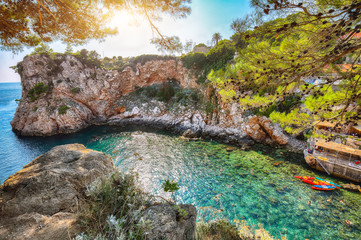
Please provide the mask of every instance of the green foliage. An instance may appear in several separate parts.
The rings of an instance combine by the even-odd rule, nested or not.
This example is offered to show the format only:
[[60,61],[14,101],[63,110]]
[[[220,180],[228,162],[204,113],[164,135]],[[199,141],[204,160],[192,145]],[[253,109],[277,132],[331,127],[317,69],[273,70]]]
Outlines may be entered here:
[[65,114],[66,114],[67,110],[70,109],[67,105],[63,105],[58,108],[58,113],[62,115]]
[[18,65],[8,67],[12,69],[21,76],[22,75],[23,67],[20,61],[19,63],[16,64]]
[[[349,1],[328,2],[324,1],[310,2],[293,6],[300,11],[283,18],[274,19],[259,26],[251,32],[247,27],[235,34],[232,38],[238,48],[239,55],[234,65],[210,73],[208,77],[217,89],[224,100],[229,101],[239,101],[242,109],[267,116],[279,123],[290,133],[298,133],[308,129],[314,121],[332,119],[340,122],[349,123],[358,121],[361,112],[358,107],[361,91],[360,66],[354,63],[360,60],[360,46],[352,35],[358,33],[361,14],[351,14],[357,6]],[[258,0],[253,2],[261,11],[267,14],[272,10],[283,9],[291,9],[287,2],[270,2]],[[350,53],[358,55],[353,55],[353,62],[348,63],[350,67],[339,65],[341,58]],[[314,79],[320,79],[317,84],[313,84]],[[318,14],[312,14],[317,10]]]
[[32,53],[31,54],[31,55],[38,54],[42,55],[43,54],[49,54],[53,53],[53,51],[48,45],[44,43],[40,43],[40,46],[36,47]]
[[148,223],[143,220],[142,213],[152,203],[151,198],[136,186],[136,180],[134,176],[121,174],[120,172],[115,172],[109,177],[105,177],[96,181],[88,187],[84,197],[79,205],[78,221],[84,230],[85,236],[93,240],[95,236],[101,236],[105,239],[117,239],[122,237],[124,239],[144,239],[144,233],[149,228]]
[[40,97],[42,93],[47,93],[49,90],[49,86],[43,84],[45,83],[41,82],[37,84],[31,89],[30,89],[27,95],[27,96],[31,103],[32,102],[36,100]]
[[164,180],[163,184],[162,182],[162,187],[165,192],[170,192],[171,194],[171,198],[174,202],[176,201],[175,198],[174,192],[178,190],[179,190],[179,188],[178,183],[172,180],[166,179],[168,180]]
[[206,67],[207,61],[206,55],[203,53],[198,52],[194,53],[190,53],[181,57],[182,62],[184,67],[191,69],[195,71],[200,71]]
[[38,108],[36,105],[33,110],[33,112],[36,112]]
[[200,43],[196,45],[194,46],[196,47],[207,47],[204,43]]
[[76,87],[74,88],[70,91],[74,94],[75,94],[80,92],[80,88]]
[[176,212],[176,220],[180,222],[185,218],[188,214],[186,210],[181,208],[179,205],[174,205]]
[[228,40],[222,40],[215,46],[205,55],[202,53],[190,53],[186,55],[181,58],[184,65],[188,69],[192,70],[193,74],[198,77],[197,83],[200,84],[205,83],[208,74],[213,70],[225,69],[228,62],[233,59],[235,51],[236,50],[232,43]]
[[170,106],[177,106],[181,105],[186,106],[191,106],[197,108],[202,107],[203,103],[203,96],[200,90],[195,88],[187,88],[183,89],[176,80],[169,80],[161,84],[155,84],[148,86],[140,88],[141,87],[136,87],[135,91],[129,95],[133,96],[131,97],[144,102],[148,102],[152,99],[165,102]]
[[196,239],[199,240],[207,239],[218,240],[239,240],[241,239],[239,235],[238,234],[236,225],[231,224],[231,223],[224,219],[218,219],[210,221],[207,223],[201,222],[197,223],[196,230]]
[[174,192],[178,190],[179,190],[179,188],[178,183],[172,180],[166,179],[168,180],[164,180],[163,184],[162,182],[162,187],[165,192]]
[[73,54],[73,49],[70,43],[67,43],[67,44],[64,54],[68,54],[67,55]]
[[112,1],[102,0],[98,1],[82,0],[75,0],[71,1],[1,1],[1,12],[2,26],[7,26],[0,29],[0,42],[2,50],[21,51],[24,46],[29,47],[33,47],[42,42],[60,41],[75,44],[83,44],[92,39],[102,40],[107,36],[116,34],[118,29],[109,28],[108,24],[113,16],[121,10],[125,10],[140,16],[146,15],[153,29],[155,28],[153,21],[158,20],[161,15],[168,14],[173,17],[180,18],[185,17],[190,13],[189,0],[169,0],[165,1],[157,0],[147,2],[139,1]]
[[172,37],[162,36],[164,37],[157,38],[153,38],[151,41],[151,43],[155,45],[158,51],[160,51],[163,53],[168,53],[172,55],[173,55],[176,53],[182,53],[182,52],[184,48],[178,36],[170,36]]
[[212,41],[214,44],[215,45],[219,44],[218,43],[222,38],[221,34],[218,32],[216,34],[215,32],[212,36]]
[[141,64],[139,65],[144,65],[146,62],[151,61],[164,60],[162,61],[171,60],[177,60],[177,58],[172,56],[164,56],[148,54],[144,54],[146,55],[142,55],[135,57],[129,59],[127,64],[123,67],[123,69],[127,66],[133,67],[132,68],[135,73],[137,71],[136,66],[139,62]]
[[87,65],[93,67],[101,67],[102,65],[102,63],[100,59],[101,56],[95,50],[91,51],[89,51],[85,49],[81,49],[80,51],[74,54],[73,55],[81,62],[85,65]]
[[165,102],[169,102],[171,98],[175,95],[175,91],[174,86],[170,81],[167,81],[163,82],[157,93],[156,97],[162,101]]

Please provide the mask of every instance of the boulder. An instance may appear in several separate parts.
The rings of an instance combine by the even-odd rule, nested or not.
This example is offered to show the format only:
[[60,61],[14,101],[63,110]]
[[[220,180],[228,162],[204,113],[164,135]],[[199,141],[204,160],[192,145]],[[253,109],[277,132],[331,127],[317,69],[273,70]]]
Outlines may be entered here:
[[281,145],[284,145],[288,143],[288,138],[283,132],[281,128],[277,125],[273,124],[271,120],[266,117],[262,116],[262,117],[258,116],[254,116],[249,119],[249,120],[244,129],[247,134],[253,139],[258,142],[266,143],[268,144],[274,142]]
[[70,144],[55,147],[48,152],[38,157],[28,164],[20,171],[9,177],[0,188],[0,239],[66,239],[75,233],[77,228],[75,224],[76,217],[74,211],[80,197],[83,193],[86,185],[91,183],[96,178],[114,171],[114,166],[111,158],[106,154],[88,149],[80,144]]
[[195,133],[197,132],[194,132],[190,129],[186,130],[182,135],[183,137],[188,138],[198,138],[199,136],[199,134]]
[[164,239],[171,240],[190,240],[195,239],[194,232],[195,234],[196,221],[197,213],[196,208],[192,205],[183,205],[163,204],[152,206],[145,211],[144,216],[145,219],[150,221],[152,226],[150,230],[147,235],[147,239],[152,240]]
[[259,123],[258,118],[259,117],[255,116],[251,118],[250,118],[247,125],[245,127],[245,132],[253,139],[258,142],[261,142],[265,140],[267,136],[267,133],[264,131]]
[[272,122],[271,120],[266,117],[262,116],[263,117],[259,117],[259,122],[263,128],[271,138],[273,140],[277,143],[281,145],[284,145],[288,143],[288,137],[284,134],[283,133],[282,129],[277,125]]

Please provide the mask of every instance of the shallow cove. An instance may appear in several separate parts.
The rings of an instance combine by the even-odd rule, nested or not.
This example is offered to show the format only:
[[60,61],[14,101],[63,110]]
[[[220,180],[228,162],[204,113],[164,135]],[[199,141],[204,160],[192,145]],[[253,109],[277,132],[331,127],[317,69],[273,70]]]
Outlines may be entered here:
[[[21,143],[36,156],[40,155],[56,145],[77,142],[84,144],[88,148],[105,152],[112,156],[116,165],[123,171],[134,171],[139,174],[139,179],[145,190],[157,195],[169,198],[161,189],[162,179],[172,179],[177,180],[181,188],[176,194],[177,202],[194,204],[200,211],[200,220],[222,215],[233,221],[233,219],[246,220],[251,224],[257,226],[261,224],[274,235],[280,238],[280,234],[287,235],[288,239],[360,239],[361,229],[359,217],[361,213],[361,195],[341,190],[330,192],[319,192],[311,189],[309,185],[303,183],[292,176],[297,175],[315,175],[315,173],[305,165],[302,155],[260,145],[254,146],[253,150],[247,151],[236,149],[229,152],[225,149],[230,146],[211,141],[185,142],[177,136],[161,133],[138,131],[134,129],[122,129],[115,127],[92,127],[76,134],[43,138],[18,138]],[[346,225],[346,219],[352,222],[352,226]],[[209,211],[209,206],[219,211]],[[326,177],[321,175],[316,172],[317,176]],[[27,158],[30,162],[33,157]],[[208,206],[207,210],[201,209]]]

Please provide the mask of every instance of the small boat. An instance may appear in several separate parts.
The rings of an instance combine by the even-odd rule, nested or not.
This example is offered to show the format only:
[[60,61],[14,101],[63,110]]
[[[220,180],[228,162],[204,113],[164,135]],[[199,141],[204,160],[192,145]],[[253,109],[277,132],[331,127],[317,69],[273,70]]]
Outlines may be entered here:
[[314,179],[310,180],[306,179],[303,179],[302,182],[307,183],[313,185],[328,185],[332,186],[334,185],[326,182],[325,182]]
[[296,178],[304,180],[309,180],[316,179],[314,177],[304,176],[293,176]]
[[336,189],[336,186],[330,185],[315,185],[311,187],[312,189],[319,190],[327,190],[325,191],[329,190],[333,190]]
[[341,186],[332,182],[324,180],[324,179],[317,177],[315,177],[316,179],[329,184],[336,186],[337,188],[341,188]]

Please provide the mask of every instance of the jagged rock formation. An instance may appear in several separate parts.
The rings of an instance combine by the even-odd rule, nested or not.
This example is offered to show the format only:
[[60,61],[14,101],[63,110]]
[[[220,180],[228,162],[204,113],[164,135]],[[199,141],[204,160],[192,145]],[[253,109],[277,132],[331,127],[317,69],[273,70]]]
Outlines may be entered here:
[[[106,154],[88,149],[80,144],[69,144],[55,147],[43,155],[38,157],[28,164],[21,170],[8,178],[0,188],[0,240],[40,240],[47,239],[56,240],[71,239],[81,231],[77,223],[76,211],[79,200],[90,183],[98,177],[112,173],[115,169],[111,158]],[[147,235],[148,239],[167,239],[171,240],[194,239],[194,233],[197,213],[195,207],[191,205],[179,205],[179,209],[183,209],[188,213],[184,216],[180,215],[175,205],[161,204],[151,206],[144,211],[144,217],[150,221],[152,227]]]
[[31,240],[38,239],[67,239],[77,232],[76,219],[74,212],[79,197],[84,190],[85,185],[89,184],[96,178],[114,171],[114,166],[110,157],[103,153],[87,149],[82,144],[71,144],[55,147],[50,151],[35,159],[21,170],[8,178],[0,188],[0,239],[19,239],[23,240],[27,239]]
[[250,118],[245,128],[246,133],[251,136],[254,140],[258,142],[269,143],[275,142],[281,145],[284,145],[288,143],[288,137],[284,134],[283,133],[282,129],[276,125],[272,123],[272,121],[266,117],[262,116],[263,117],[257,116],[252,116],[254,117]]
[[21,135],[36,136],[54,135],[54,134],[75,132],[94,123],[101,123],[121,110],[115,103],[121,96],[134,90],[136,86],[141,87],[163,82],[169,79],[175,79],[184,87],[196,87],[195,81],[178,60],[163,60],[149,61],[142,65],[137,64],[135,73],[131,67],[126,67],[122,72],[105,70],[82,62],[72,55],[60,55],[53,59],[45,55],[33,55],[25,57],[23,61],[19,66],[22,82],[22,97],[13,120],[11,122],[13,129]]
[[[26,56],[19,66],[22,82],[22,97],[14,117],[11,123],[14,131],[20,135],[33,136],[45,136],[64,133],[76,132],[90,125],[96,124],[139,125],[146,125],[151,127],[171,130],[182,134],[189,129],[198,137],[213,139],[247,148],[256,141],[268,144],[276,143],[282,145],[286,145],[289,141],[280,128],[264,117],[252,117],[247,124],[237,103],[232,104],[221,102],[219,108],[215,107],[212,114],[208,114],[198,109],[180,106],[180,110],[169,109],[163,102],[153,100],[144,103],[126,99],[128,93],[134,91],[136,87],[143,87],[173,79],[178,81],[181,86],[185,88],[196,87],[195,78],[183,67],[181,61],[171,60],[157,60],[145,62],[142,66],[139,62],[135,71],[130,67],[126,67],[122,72],[102,69],[80,60],[72,55],[59,55],[53,59],[45,55]],[[292,145],[300,145],[296,143]]]

